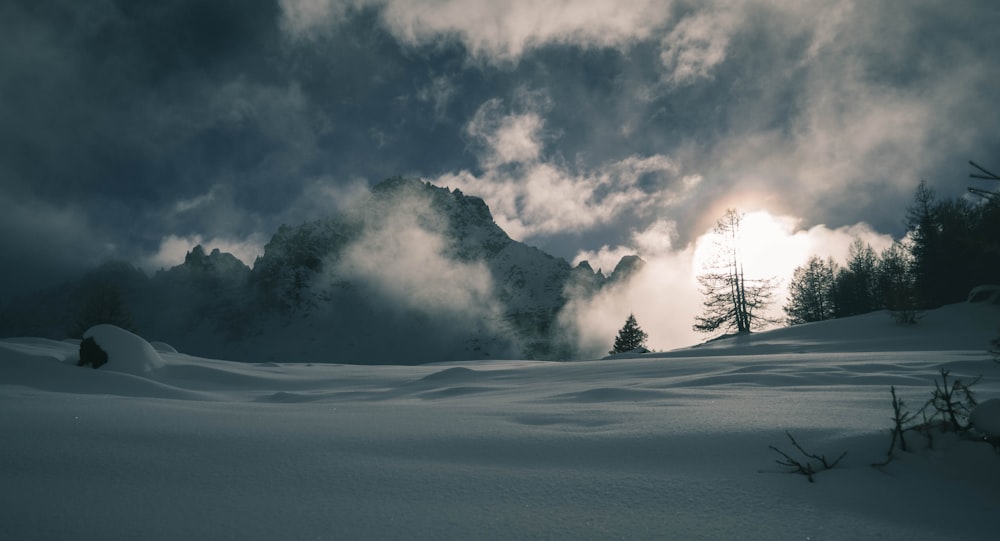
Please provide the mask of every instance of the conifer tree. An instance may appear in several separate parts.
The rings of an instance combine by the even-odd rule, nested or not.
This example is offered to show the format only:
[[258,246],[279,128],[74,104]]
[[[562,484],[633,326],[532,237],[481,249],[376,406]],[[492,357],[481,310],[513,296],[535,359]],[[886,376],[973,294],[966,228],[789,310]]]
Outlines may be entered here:
[[608,354],[616,354],[631,351],[640,347],[645,347],[645,342],[648,336],[638,325],[634,315],[630,314],[622,328],[615,339],[613,348]]
[[795,268],[789,287],[789,301],[783,308],[788,317],[788,324],[793,325],[830,319],[835,317],[835,300],[834,296],[835,278],[838,272],[838,265],[831,259],[824,261],[817,256],[812,256],[805,265]]

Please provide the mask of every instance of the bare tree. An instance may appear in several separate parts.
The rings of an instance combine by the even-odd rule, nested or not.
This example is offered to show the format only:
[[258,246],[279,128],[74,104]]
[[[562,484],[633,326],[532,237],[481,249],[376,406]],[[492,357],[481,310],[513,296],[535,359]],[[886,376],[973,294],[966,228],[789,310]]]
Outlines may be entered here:
[[696,318],[694,330],[701,332],[714,332],[720,329],[734,330],[738,333],[746,333],[777,321],[764,315],[764,311],[771,303],[775,286],[774,279],[749,279],[745,277],[740,251],[741,237],[740,227],[743,216],[734,209],[728,209],[718,222],[714,230],[717,240],[715,259],[706,273],[697,276],[704,298],[704,313]]

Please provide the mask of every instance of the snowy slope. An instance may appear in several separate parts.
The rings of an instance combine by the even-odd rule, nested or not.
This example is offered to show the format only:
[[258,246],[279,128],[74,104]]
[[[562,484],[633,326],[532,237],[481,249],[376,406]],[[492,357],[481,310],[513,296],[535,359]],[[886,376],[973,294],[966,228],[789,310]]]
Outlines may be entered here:
[[[983,375],[976,389],[981,400],[1000,397],[1000,368],[984,350],[1000,325],[1000,308],[962,303],[930,312],[913,328],[897,328],[885,313],[792,328],[640,358],[566,363],[527,361],[462,362],[419,366],[373,366],[278,363],[251,364],[191,357],[162,344],[148,349],[121,335],[104,369],[76,367],[76,343],[27,338],[0,340],[0,521],[9,539],[784,539],[995,540],[1000,509],[1000,455],[987,444],[939,436],[930,451],[915,434],[908,436],[917,449],[878,469],[889,443],[890,385],[913,406],[927,399],[940,367],[962,377]],[[784,431],[790,431],[807,450],[832,457],[849,452],[838,468],[818,474],[813,484],[777,465],[770,444],[792,452]],[[116,364],[115,350],[132,357]],[[126,367],[154,367],[140,375]]]

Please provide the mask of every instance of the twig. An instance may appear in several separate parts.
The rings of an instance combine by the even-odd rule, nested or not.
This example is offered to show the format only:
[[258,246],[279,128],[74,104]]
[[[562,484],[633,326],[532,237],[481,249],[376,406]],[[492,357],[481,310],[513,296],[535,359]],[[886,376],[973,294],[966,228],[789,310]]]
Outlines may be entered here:
[[[815,467],[808,461],[804,463],[800,462],[774,446],[769,446],[769,448],[784,457],[784,460],[777,459],[774,461],[780,465],[789,467],[794,469],[790,473],[799,473],[807,476],[809,482],[814,482],[814,476],[817,472]],[[847,451],[843,452],[838,458],[831,463],[826,459],[825,455],[818,455],[810,453],[803,448],[794,438],[790,433],[786,431],[786,435],[796,449],[808,458],[819,461],[823,470],[833,469],[847,454]]]

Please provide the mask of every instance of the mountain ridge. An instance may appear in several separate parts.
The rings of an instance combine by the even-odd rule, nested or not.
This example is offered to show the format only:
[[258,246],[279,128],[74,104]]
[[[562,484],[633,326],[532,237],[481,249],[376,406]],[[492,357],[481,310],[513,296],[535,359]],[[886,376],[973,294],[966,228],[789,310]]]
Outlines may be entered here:
[[104,264],[77,281],[24,298],[21,305],[32,302],[48,308],[22,322],[0,321],[0,334],[60,337],[59,332],[94,282],[106,281],[119,286],[141,334],[201,355],[240,354],[253,361],[307,360],[319,362],[348,362],[363,357],[372,360],[372,346],[385,350],[384,362],[399,362],[404,343],[413,363],[517,356],[536,359],[568,359],[580,354],[558,317],[572,297],[591,296],[607,285],[628,279],[643,262],[635,256],[624,258],[610,277],[594,271],[586,261],[574,266],[535,247],[511,239],[494,220],[483,199],[412,178],[393,177],[376,184],[364,198],[344,212],[294,226],[280,225],[251,267],[217,248],[208,253],[200,244],[187,253],[183,263],[148,276],[128,262]]

